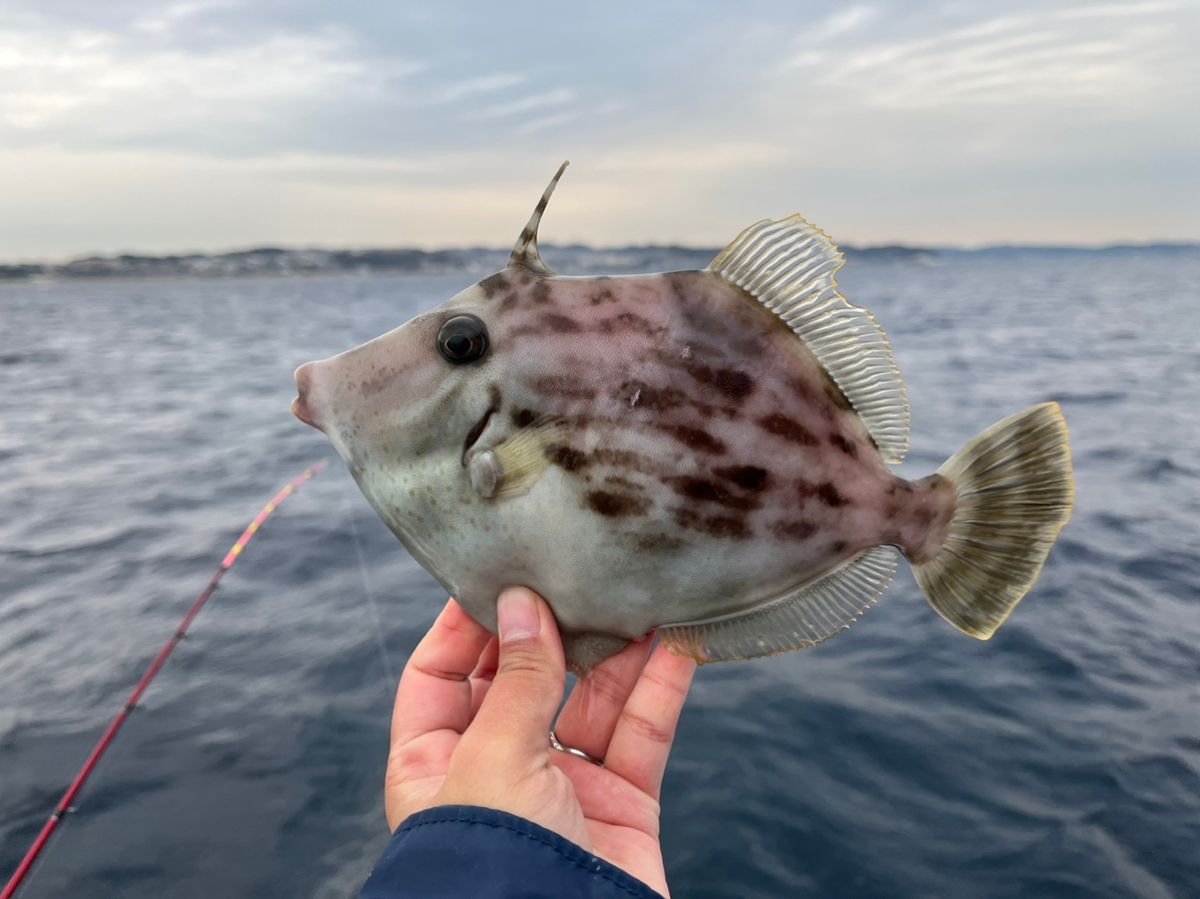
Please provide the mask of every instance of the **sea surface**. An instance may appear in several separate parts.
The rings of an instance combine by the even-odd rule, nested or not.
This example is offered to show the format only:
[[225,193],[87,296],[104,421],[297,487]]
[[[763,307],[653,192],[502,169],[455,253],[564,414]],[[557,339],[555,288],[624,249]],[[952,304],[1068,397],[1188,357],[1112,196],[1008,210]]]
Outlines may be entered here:
[[[906,565],[886,597],[849,631],[819,648],[767,660],[702,668],[684,714],[663,797],[663,845],[677,897],[1196,897],[1200,887],[1200,256],[1130,253],[949,255],[936,265],[854,259],[841,275],[846,295],[873,310],[889,332],[911,391],[913,440],[903,474],[922,477],[987,425],[1034,402],[1058,399],[1070,424],[1078,481],[1078,507],[1032,593],[991,643],[957,634],[923,602]],[[293,367],[375,336],[469,284],[468,275],[0,284],[0,883],[10,874],[95,741],[244,526],[284,482],[331,451],[325,439],[290,416]],[[255,538],[146,695],[28,880],[24,897],[329,897],[353,895],[387,840],[381,791],[394,680],[445,597],[378,521],[338,460],[285,503]]]

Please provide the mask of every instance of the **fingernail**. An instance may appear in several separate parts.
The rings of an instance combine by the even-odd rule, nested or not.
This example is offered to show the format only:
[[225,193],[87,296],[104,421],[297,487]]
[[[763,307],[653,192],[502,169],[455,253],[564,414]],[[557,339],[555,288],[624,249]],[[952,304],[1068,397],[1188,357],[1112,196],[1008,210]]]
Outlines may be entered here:
[[501,641],[506,643],[529,639],[540,632],[540,624],[537,607],[534,599],[527,591],[519,589],[510,589],[501,594],[498,605],[498,616]]

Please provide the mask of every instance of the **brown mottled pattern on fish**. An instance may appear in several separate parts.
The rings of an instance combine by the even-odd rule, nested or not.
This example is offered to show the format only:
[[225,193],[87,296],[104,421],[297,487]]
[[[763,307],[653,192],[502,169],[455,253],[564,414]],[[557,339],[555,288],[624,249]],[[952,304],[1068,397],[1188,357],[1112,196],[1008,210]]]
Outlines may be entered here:
[[[705,658],[736,658],[810,645],[845,627],[886,585],[887,573],[873,547],[896,546],[908,557],[935,609],[974,636],[988,637],[1029,587],[1070,508],[1070,471],[1065,432],[1055,407],[1038,407],[986,431],[932,476],[911,482],[888,469],[907,445],[907,404],[885,337],[867,314],[839,298],[828,273],[841,263],[835,247],[800,219],[760,223],[744,232],[707,270],[590,279],[555,276],[537,255],[537,225],[561,168],[517,242],[508,267],[396,330],[338,357],[298,369],[297,415],[326,431],[376,510],[411,552],[480,622],[495,627],[495,597],[506,584],[526,584],[548,597],[580,670],[599,660],[585,655],[663,625],[675,626],[679,645]],[[754,616],[785,631],[754,636]],[[1030,523],[1030,541],[1009,539],[1014,524]]]
[[[668,536],[666,551],[677,555],[693,534],[718,540],[715,549],[704,540],[702,552],[734,558],[744,551],[740,544],[758,535],[788,545],[780,561],[787,572],[803,581],[832,566],[828,545],[839,543],[845,555],[888,541],[918,555],[928,528],[917,524],[918,509],[948,520],[953,508],[953,492],[931,485],[889,494],[897,480],[882,462],[852,409],[832,396],[824,370],[784,324],[712,272],[680,272],[662,276],[609,278],[599,286],[592,280],[531,275],[507,286],[508,309],[498,309],[493,329],[511,339],[496,342],[496,358],[521,357],[538,360],[516,389],[521,423],[549,413],[574,423],[569,453],[558,448],[552,460],[581,485],[610,481],[606,490],[582,490],[579,506],[602,518],[625,518],[623,534]],[[740,333],[739,354],[720,347],[713,335]],[[730,475],[731,470],[759,472],[748,486]],[[619,453],[638,451],[635,465]],[[589,452],[599,447],[607,451],[602,461]],[[612,485],[613,477],[632,487]],[[777,489],[761,490],[767,480]]]

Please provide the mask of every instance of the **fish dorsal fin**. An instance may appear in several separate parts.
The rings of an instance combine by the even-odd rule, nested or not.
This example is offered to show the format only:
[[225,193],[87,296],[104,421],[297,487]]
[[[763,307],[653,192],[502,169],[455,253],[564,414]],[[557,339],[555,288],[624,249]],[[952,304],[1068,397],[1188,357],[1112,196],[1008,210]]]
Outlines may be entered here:
[[707,266],[747,292],[780,317],[802,339],[854,407],[887,463],[899,463],[907,453],[909,436],[909,408],[905,384],[896,365],[887,336],[870,312],[847,302],[839,293],[835,275],[845,258],[826,233],[807,222],[798,214],[779,221],[763,220],[745,230]]
[[542,260],[539,253],[537,241],[540,221],[557,184],[568,164],[565,160],[549,183],[524,229],[519,236],[509,260],[509,266],[522,266],[539,274],[551,275],[553,272]]
[[700,662],[726,661],[761,657],[814,646],[836,635],[856,621],[884,592],[893,578],[897,563],[897,552],[892,546],[878,546],[864,552],[818,580],[759,607],[715,618],[659,627],[658,634],[672,652],[693,658]]

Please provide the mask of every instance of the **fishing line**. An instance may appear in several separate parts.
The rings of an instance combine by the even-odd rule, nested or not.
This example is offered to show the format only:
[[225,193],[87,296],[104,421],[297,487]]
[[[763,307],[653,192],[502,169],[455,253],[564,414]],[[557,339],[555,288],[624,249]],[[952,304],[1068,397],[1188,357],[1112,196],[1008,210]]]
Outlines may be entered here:
[[173,634],[144,673],[124,706],[101,736],[12,876],[0,894],[0,899],[12,899],[47,844],[51,836],[66,815],[76,809],[72,804],[95,768],[148,687],[216,589],[224,574],[234,565],[246,546],[280,504],[301,487],[303,483],[319,474],[328,463],[322,459],[292,479],[262,508],[233,545],[204,589],[194,602]]
[[386,691],[390,694],[397,682],[395,678],[383,637],[383,626],[368,572],[353,509],[347,497],[343,493],[343,499],[346,515],[349,521],[368,609],[374,625],[375,640],[385,675],[387,679]]
[[[394,674],[383,636],[383,624],[369,576],[353,508],[347,496],[343,492],[343,504],[351,529],[368,609],[374,626],[375,640],[387,682],[384,691],[391,697],[398,682]],[[361,308],[357,308],[352,314],[357,324],[361,324],[363,317]]]

